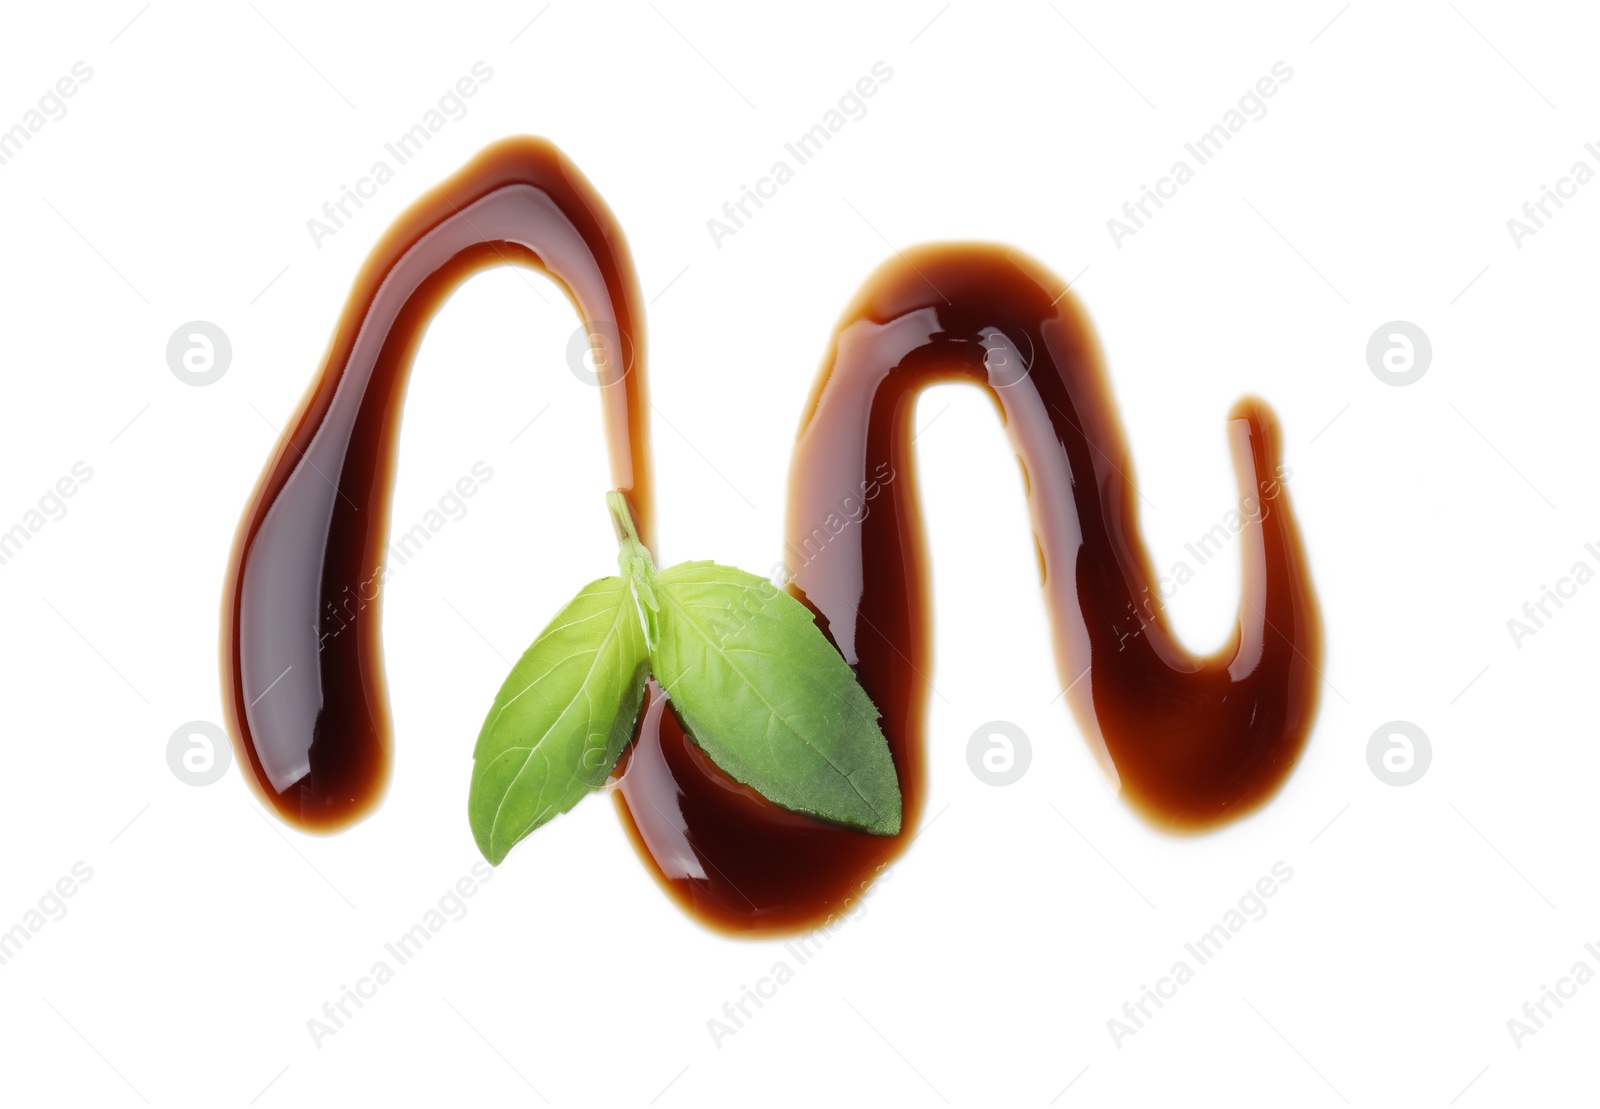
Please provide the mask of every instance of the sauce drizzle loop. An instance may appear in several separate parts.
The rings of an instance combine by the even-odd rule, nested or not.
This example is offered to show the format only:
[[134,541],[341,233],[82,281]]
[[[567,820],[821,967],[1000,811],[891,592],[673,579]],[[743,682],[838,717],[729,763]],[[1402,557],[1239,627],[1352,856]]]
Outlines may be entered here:
[[[1242,523],[1243,596],[1232,642],[1205,659],[1190,655],[1169,633],[1137,526],[1132,466],[1089,321],[1060,280],[1018,252],[981,243],[907,250],[874,273],[843,314],[805,413],[792,461],[785,555],[792,583],[880,709],[905,798],[905,828],[898,837],[872,837],[784,811],[724,776],[687,736],[652,682],[634,745],[624,757],[616,803],[636,844],[673,900],[711,926],[746,935],[811,928],[860,894],[915,836],[925,793],[924,723],[931,667],[926,555],[912,448],[914,403],[921,389],[938,382],[968,381],[992,397],[1022,464],[1061,680],[1074,715],[1105,772],[1146,819],[1173,830],[1207,829],[1259,807],[1283,783],[1306,742],[1319,698],[1320,620],[1287,490],[1279,484],[1280,434],[1270,411],[1255,399],[1238,402],[1227,424],[1244,503],[1273,502]],[[404,382],[421,332],[442,300],[470,273],[503,260],[541,268],[569,291],[597,346],[621,343],[632,363],[600,388],[614,484],[630,494],[646,544],[654,545],[642,306],[625,240],[597,193],[551,144],[521,137],[496,144],[404,214],[361,271],[325,365],[246,508],[225,592],[224,675],[231,729],[254,784],[286,821],[325,831],[359,820],[380,795],[389,770],[389,723],[377,619],[349,620],[348,582],[364,581],[381,559]],[[838,532],[828,523],[856,504],[861,514]],[[595,364],[619,366],[624,352],[600,350]]]

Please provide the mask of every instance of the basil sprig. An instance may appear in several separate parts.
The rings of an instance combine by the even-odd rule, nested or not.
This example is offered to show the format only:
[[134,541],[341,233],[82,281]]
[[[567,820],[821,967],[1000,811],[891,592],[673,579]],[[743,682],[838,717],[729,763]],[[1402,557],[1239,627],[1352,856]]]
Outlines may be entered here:
[[517,842],[603,785],[635,730],[647,677],[653,672],[688,733],[723,771],[782,807],[874,834],[897,835],[901,825],[901,799],[897,775],[876,707],[800,601],[761,577],[710,562],[684,562],[659,572],[640,539],[625,497],[615,490],[606,497],[618,538],[621,575],[599,579],[580,590],[522,655],[496,697],[477,741],[467,810],[474,837],[484,857],[497,866]]

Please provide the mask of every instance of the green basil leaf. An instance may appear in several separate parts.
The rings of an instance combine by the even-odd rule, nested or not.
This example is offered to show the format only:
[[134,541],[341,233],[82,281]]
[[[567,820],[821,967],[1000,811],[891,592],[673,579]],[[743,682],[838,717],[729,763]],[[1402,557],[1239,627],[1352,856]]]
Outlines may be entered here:
[[879,712],[841,656],[827,641],[808,610],[790,594],[747,572],[709,562],[688,562],[660,571],[655,584],[660,603],[660,639],[652,648],[652,668],[691,735],[722,770],[781,806],[877,834],[892,835],[900,830],[902,805],[895,765],[878,722]]
[[472,833],[483,856],[497,866],[517,842],[603,784],[633,733],[647,680],[648,659],[639,613],[627,581],[613,576],[590,583],[555,617],[516,664],[497,695],[476,743],[468,809]]

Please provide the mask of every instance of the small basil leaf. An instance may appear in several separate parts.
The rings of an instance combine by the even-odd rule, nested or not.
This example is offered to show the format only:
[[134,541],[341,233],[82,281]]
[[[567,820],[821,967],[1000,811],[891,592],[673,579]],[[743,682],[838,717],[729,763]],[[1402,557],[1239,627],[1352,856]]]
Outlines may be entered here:
[[795,597],[750,573],[708,562],[689,562],[658,573],[661,637],[652,649],[652,668],[691,735],[722,770],[781,806],[877,834],[894,835],[901,829],[901,797],[894,763],[878,721],[879,711],[858,683],[853,672],[815,624],[812,615]]
[[468,806],[469,822],[481,854],[497,866],[517,842],[603,784],[633,732],[645,688],[648,662],[638,609],[626,581],[609,576],[585,586],[536,639],[501,686],[476,743]]

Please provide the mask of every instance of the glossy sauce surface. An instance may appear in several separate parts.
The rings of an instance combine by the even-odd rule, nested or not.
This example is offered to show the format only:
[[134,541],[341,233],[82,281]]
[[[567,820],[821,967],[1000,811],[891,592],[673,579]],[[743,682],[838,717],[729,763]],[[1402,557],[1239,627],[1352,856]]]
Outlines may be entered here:
[[395,454],[407,378],[423,332],[437,309],[469,275],[506,262],[544,271],[566,290],[591,331],[597,365],[619,368],[598,388],[614,486],[630,494],[643,540],[652,542],[653,514],[642,301],[627,244],[605,204],[561,153],[543,140],[515,139],[496,144],[411,207],[387,233],[363,266],[337,324],[326,360],[279,443],[244,512],[227,575],[224,599],[223,656],[224,703],[235,744],[257,790],[285,820],[310,830],[336,830],[360,818],[379,801],[389,778],[391,733],[379,621]]
[[[1210,828],[1254,809],[1274,793],[1294,766],[1315,717],[1321,644],[1319,615],[1281,471],[1278,425],[1262,403],[1242,400],[1226,422],[1241,490],[1242,605],[1233,641],[1211,657],[1195,658],[1170,636],[1138,527],[1131,462],[1089,322],[1061,281],[1018,252],[988,244],[954,244],[912,249],[879,268],[846,309],[827,351],[794,448],[783,562],[795,593],[806,602],[880,708],[904,795],[905,829],[896,837],[873,837],[783,811],[721,774],[684,732],[653,682],[615,796],[628,830],[668,894],[707,925],[746,936],[811,928],[846,908],[916,836],[925,796],[924,719],[932,665],[925,547],[911,441],[915,397],[931,383],[965,380],[994,400],[1021,462],[1065,699],[1102,767],[1142,816],[1174,831]],[[344,311],[329,359],[245,512],[225,598],[224,669],[233,734],[258,789],[289,822],[329,830],[359,819],[381,793],[389,768],[389,725],[376,612],[381,585],[358,590],[371,612],[361,621],[340,614],[348,583],[366,581],[381,562],[403,385],[421,331],[443,298],[471,271],[502,260],[542,267],[566,287],[598,344],[621,343],[630,369],[599,389],[615,484],[630,494],[647,544],[653,536],[642,310],[626,244],[599,197],[551,145],[520,138],[497,144],[405,214],[367,264]],[[596,364],[623,365],[621,351],[597,351]]]

